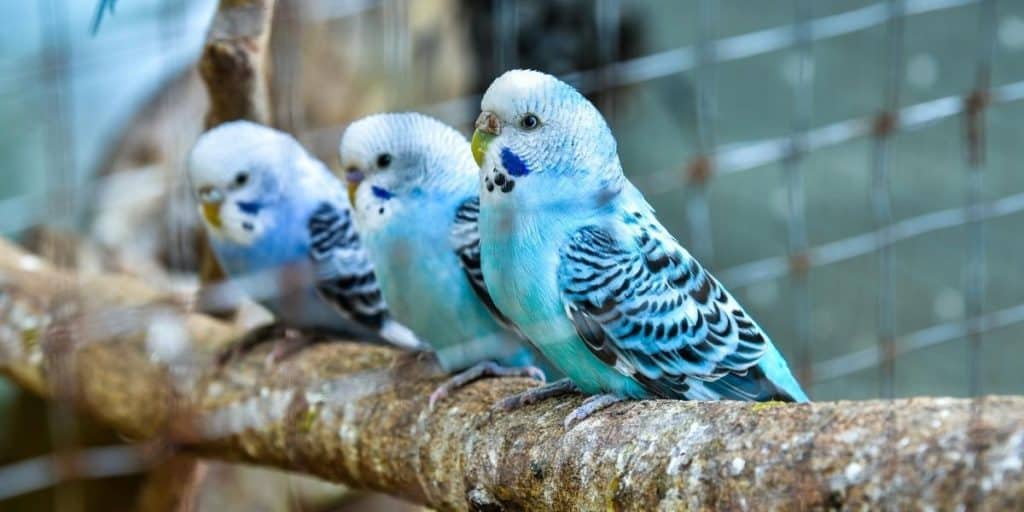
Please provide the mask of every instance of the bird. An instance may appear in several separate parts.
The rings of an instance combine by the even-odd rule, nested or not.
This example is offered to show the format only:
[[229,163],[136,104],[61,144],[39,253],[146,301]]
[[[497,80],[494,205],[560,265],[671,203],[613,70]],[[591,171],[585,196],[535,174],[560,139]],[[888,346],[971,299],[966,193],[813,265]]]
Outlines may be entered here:
[[420,350],[426,346],[411,329],[394,320],[382,295],[373,267],[354,225],[349,200],[343,183],[321,162],[312,156],[290,135],[253,122],[235,121],[222,124],[199,136],[188,158],[188,178],[215,256],[230,278],[230,283],[267,308],[276,317],[274,323],[254,330],[221,355],[221,363],[281,332],[292,329],[309,335],[306,342],[315,342],[328,335],[351,336],[366,341],[391,344],[405,349]]
[[566,378],[497,402],[499,409],[511,409],[555,395],[578,391],[590,396],[564,420],[567,429],[597,411],[622,400],[649,398],[805,402],[809,400],[769,337],[738,302],[661,224],[643,194],[624,176],[614,137],[601,113],[573,87],[548,74],[531,70],[509,70],[495,79],[484,94],[470,147],[480,167],[480,247],[483,279],[495,304]]
[[377,271],[380,287],[396,319],[413,329],[431,345],[444,372],[459,372],[431,394],[430,405],[447,396],[455,389],[485,376],[522,376],[544,381],[545,373],[533,364],[534,354],[528,342],[495,307],[481,276],[477,219],[479,211],[478,171],[467,140],[458,131],[431,117],[414,112],[374,114],[358,120],[345,129],[339,144],[340,163],[350,188],[356,224]]

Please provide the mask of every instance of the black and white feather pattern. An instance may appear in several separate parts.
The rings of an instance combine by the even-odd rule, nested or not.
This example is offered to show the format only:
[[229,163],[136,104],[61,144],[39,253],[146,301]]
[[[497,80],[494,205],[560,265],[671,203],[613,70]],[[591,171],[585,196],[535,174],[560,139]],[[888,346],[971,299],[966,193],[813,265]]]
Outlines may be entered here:
[[324,202],[317,207],[308,220],[310,243],[310,255],[315,265],[317,274],[317,289],[324,299],[336,307],[347,316],[366,327],[376,330],[383,326],[388,314],[370,259],[362,247],[349,210]]
[[760,329],[725,289],[660,226],[650,213],[637,211],[626,214],[613,229],[592,225],[578,229],[561,249],[558,279],[566,312],[589,349],[601,360],[621,373],[630,376],[656,395],[672,398],[786,399],[785,395],[766,379],[757,364],[766,352],[769,342]]
[[463,202],[456,210],[455,219],[450,235],[450,242],[456,253],[461,267],[467,278],[474,292],[499,324],[518,333],[519,329],[498,309],[486,287],[481,266],[480,251],[480,240],[478,223],[479,215],[479,197],[475,196]]

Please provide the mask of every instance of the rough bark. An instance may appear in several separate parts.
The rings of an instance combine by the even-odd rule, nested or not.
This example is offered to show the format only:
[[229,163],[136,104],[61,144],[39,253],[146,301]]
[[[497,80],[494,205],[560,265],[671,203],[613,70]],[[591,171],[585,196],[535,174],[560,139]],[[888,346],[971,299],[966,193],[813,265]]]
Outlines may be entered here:
[[[199,370],[213,349],[238,334],[231,326],[204,316],[185,313],[160,293],[124,276],[76,277],[54,270],[6,243],[0,249],[0,369],[24,387],[51,397],[57,366],[67,369],[75,404],[136,440],[166,436],[202,455],[298,470],[363,489],[374,489],[443,510],[580,510],[880,508],[951,509],[961,504],[974,509],[1007,510],[1024,508],[1024,397],[991,397],[975,400],[941,398],[804,404],[650,401],[617,404],[565,432],[561,420],[582,398],[554,399],[510,413],[496,414],[489,407],[497,398],[530,385],[521,379],[493,379],[473,384],[431,410],[426,399],[441,378],[427,359],[376,347],[341,342],[318,345],[268,369],[258,353],[217,372]],[[174,350],[175,324],[190,343],[188,351]]]

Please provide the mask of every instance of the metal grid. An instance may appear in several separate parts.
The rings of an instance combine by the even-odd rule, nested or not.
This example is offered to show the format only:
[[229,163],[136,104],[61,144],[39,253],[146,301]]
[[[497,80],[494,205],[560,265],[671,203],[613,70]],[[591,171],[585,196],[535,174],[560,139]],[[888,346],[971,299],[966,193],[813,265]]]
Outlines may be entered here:
[[[689,204],[686,208],[693,252],[701,258],[713,259],[706,192],[707,180],[734,173],[753,171],[775,162],[784,163],[789,208],[787,218],[789,255],[749,262],[717,272],[730,287],[741,287],[784,277],[792,279],[797,294],[794,313],[799,350],[794,362],[808,384],[836,379],[875,366],[880,370],[882,396],[894,395],[893,359],[908,352],[967,337],[970,341],[969,379],[971,396],[980,394],[979,363],[984,333],[1024,321],[1024,303],[984,314],[985,252],[984,222],[988,220],[1024,211],[1024,193],[985,202],[981,197],[985,153],[984,110],[1024,99],[1024,80],[991,88],[990,81],[996,14],[994,0],[981,1],[976,31],[984,36],[976,52],[974,89],[962,95],[944,97],[900,108],[901,71],[903,67],[904,23],[908,17],[976,4],[970,0],[890,0],[839,14],[810,19],[808,2],[798,1],[793,24],[720,39],[710,39],[715,25],[715,2],[698,3],[700,23],[697,44],[614,63],[598,69],[567,74],[562,77],[586,92],[642,82],[692,70],[696,73],[698,153],[688,165],[688,182],[673,168],[647,175],[640,186],[663,193],[687,188]],[[936,231],[966,226],[969,237],[964,320],[936,325],[900,335],[895,332],[891,248],[895,243]],[[722,63],[785,49],[796,53],[799,64],[798,79],[793,87],[795,106],[792,135],[725,146],[715,146],[715,67]],[[915,130],[954,115],[964,118],[965,169],[969,176],[966,205],[893,222],[889,192],[890,142],[895,133]],[[810,353],[810,295],[804,278],[810,269],[877,252],[879,261],[877,346],[814,363]],[[873,138],[871,206],[876,230],[812,247],[807,243],[802,160],[812,152],[865,137]],[[844,120],[817,127],[811,127],[811,77],[806,68],[812,60],[811,48],[816,42],[879,26],[886,25],[886,69],[881,106],[877,115]],[[477,95],[427,106],[425,110],[450,119],[479,101]]]
[[[696,85],[697,153],[684,166],[685,174],[673,167],[633,179],[643,188],[664,193],[685,191],[687,223],[691,231],[688,249],[702,260],[713,261],[707,192],[708,181],[735,173],[754,172],[776,162],[783,164],[787,197],[788,255],[755,260],[715,272],[732,289],[784,278],[792,280],[796,297],[792,315],[799,346],[790,358],[805,383],[813,385],[874,367],[879,368],[882,396],[894,396],[894,359],[902,354],[965,337],[970,340],[969,382],[971,396],[980,394],[979,361],[984,333],[1024,321],[1024,303],[985,314],[983,305],[985,274],[985,221],[1024,211],[1024,193],[985,202],[981,196],[984,168],[984,113],[987,109],[1024,99],[1024,80],[991,88],[990,79],[996,16],[995,0],[889,0],[833,15],[810,18],[811,2],[797,0],[792,24],[724,38],[713,38],[716,27],[716,2],[701,0],[697,5],[699,23],[696,43],[561,76],[587,94],[693,71]],[[969,235],[964,320],[899,334],[895,328],[891,251],[893,244],[930,233],[965,226]],[[965,205],[893,222],[889,184],[891,141],[895,134],[913,131],[959,115],[963,120],[965,171],[969,175]],[[792,91],[795,105],[790,135],[716,146],[716,67],[722,63],[788,50],[796,56],[799,70]],[[909,17],[974,5],[980,6],[976,30],[984,36],[976,52],[974,89],[958,94],[900,107],[904,53],[904,24]],[[877,346],[820,361],[811,358],[810,292],[805,279],[811,270],[869,254],[878,254],[879,275],[877,299]],[[807,154],[865,137],[872,139],[870,202],[875,230],[812,246],[808,244],[803,179]],[[815,43],[881,26],[886,30],[886,64],[878,113],[811,127],[812,48]],[[419,109],[461,126],[468,126],[481,96],[472,95],[423,106]],[[502,18],[497,36],[502,46],[508,45],[509,17]],[[601,39],[616,37],[604,20]]]
[[[1024,212],[1024,192],[986,201],[982,196],[986,149],[985,111],[1024,99],[1024,80],[991,87],[993,44],[997,14],[995,0],[888,0],[829,16],[811,18],[811,0],[796,0],[792,23],[729,37],[717,37],[719,14],[715,0],[698,0],[697,43],[629,59],[617,55],[621,0],[596,0],[595,21],[599,36],[600,67],[566,74],[561,77],[586,93],[610,90],[692,71],[696,84],[697,151],[688,162],[634,179],[640,187],[662,193],[685,193],[690,242],[687,247],[702,260],[713,261],[715,253],[710,232],[708,186],[713,180],[740,173],[759,172],[770,164],[782,164],[787,201],[787,253],[717,270],[716,275],[733,290],[779,279],[790,279],[796,296],[789,321],[795,323],[797,349],[789,356],[806,385],[830,381],[877,367],[883,396],[894,395],[894,360],[902,355],[963,338],[969,339],[970,394],[983,393],[978,370],[986,333],[1024,322],[1024,303],[985,312],[985,222]],[[962,227],[968,232],[966,273],[965,318],[898,334],[895,320],[892,249],[895,244],[931,233]],[[961,117],[963,122],[964,172],[968,175],[964,206],[933,211],[894,222],[890,183],[892,140],[895,134],[915,131],[940,120]],[[799,68],[792,89],[794,104],[790,133],[736,144],[719,144],[716,140],[718,69],[722,64],[780,51],[793,53]],[[975,79],[972,91],[902,106],[902,70],[905,64],[905,22],[913,16],[976,5],[980,7],[976,31],[983,36],[973,64]],[[876,345],[817,362],[812,356],[811,294],[806,276],[814,270],[873,253],[878,256]],[[883,26],[886,32],[886,62],[878,113],[812,126],[813,47],[823,41]],[[809,243],[804,178],[808,172],[820,172],[805,165],[809,154],[853,140],[871,140],[870,166],[863,170],[871,176],[870,204],[874,230],[815,245]],[[68,216],[74,211],[72,191],[65,186],[74,141],[62,121],[69,111],[66,90],[70,64],[61,8],[51,0],[39,4],[53,47],[36,67],[26,67],[0,81],[6,95],[15,88],[6,86],[38,77],[57,84],[57,101],[50,105],[49,147],[64,148],[50,155],[51,185],[45,198],[26,196],[0,200],[0,229],[13,232],[36,223],[42,215]],[[406,83],[411,44],[405,32],[408,24],[407,0],[302,1],[289,30],[298,31],[303,23],[358,16],[380,9],[389,17],[388,40],[395,83]],[[516,67],[516,0],[494,0],[495,60],[504,68]],[[421,106],[417,109],[462,127],[470,126],[481,98],[479,93]],[[289,94],[286,121],[294,129],[304,129],[303,119],[292,116],[301,98]],[[613,95],[606,95],[598,106],[612,120],[617,110]],[[184,27],[167,27],[165,45],[184,34]],[[67,433],[54,433],[56,439],[68,439]]]
[[[984,110],[1024,99],[1024,80],[990,88],[993,36],[987,37],[976,53],[974,90],[900,107],[905,23],[910,17],[980,4],[978,33],[993,34],[996,15],[994,0],[886,0],[837,14],[811,18],[811,1],[797,0],[792,23],[729,37],[716,37],[718,8],[715,1],[699,0],[696,43],[629,59],[617,59],[618,21],[623,8],[619,0],[598,0],[594,20],[599,33],[600,67],[564,74],[562,78],[588,93],[619,88],[692,71],[696,87],[697,153],[680,167],[664,169],[634,179],[642,188],[663,194],[685,192],[690,251],[704,261],[714,261],[707,188],[710,181],[738,173],[757,172],[770,164],[782,163],[787,201],[787,254],[755,260],[715,271],[734,290],[783,278],[790,280],[797,295],[790,320],[796,327],[798,349],[790,356],[805,383],[829,381],[871,366],[879,366],[883,396],[892,396],[892,359],[907,351],[953,339],[959,331],[971,338],[971,393],[979,393],[977,359],[985,332],[1024,319],[1020,305],[984,314],[984,222],[1024,211],[1024,192],[985,202],[980,195],[984,161]],[[898,335],[894,321],[891,246],[902,241],[963,225],[971,232],[964,321]],[[964,121],[965,167],[969,177],[966,204],[893,222],[889,184],[891,138],[897,133],[910,132],[959,115]],[[781,51],[792,52],[799,67],[792,89],[794,105],[790,134],[732,144],[716,144],[716,68],[721,64]],[[805,277],[814,269],[870,254],[879,256],[877,347],[818,362],[812,356],[811,296]],[[858,139],[871,139],[871,207],[875,230],[812,246],[808,241],[804,181],[807,172],[822,172],[804,165],[807,155]],[[878,27],[886,29],[886,64],[878,113],[812,127],[813,47],[820,42]],[[411,44],[407,37],[408,15],[405,0],[311,1],[298,3],[286,23],[320,22],[380,11],[390,19],[387,36],[396,82],[404,84]],[[507,69],[516,65],[517,1],[495,0],[493,27],[497,62]],[[480,97],[478,93],[416,108],[464,128],[472,122]],[[20,197],[0,201],[1,211],[21,211],[36,198]],[[606,95],[600,107],[610,118],[614,116],[613,95]],[[297,129],[303,124],[292,117],[280,116]],[[8,223],[36,220],[4,215]],[[60,69],[52,61],[41,69]]]

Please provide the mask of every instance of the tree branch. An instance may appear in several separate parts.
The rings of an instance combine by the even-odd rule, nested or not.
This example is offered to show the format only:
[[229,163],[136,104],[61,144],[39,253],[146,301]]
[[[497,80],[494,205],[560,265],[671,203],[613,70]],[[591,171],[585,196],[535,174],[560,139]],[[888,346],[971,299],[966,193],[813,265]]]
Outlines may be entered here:
[[275,0],[221,0],[215,17],[198,67],[210,97],[210,107],[206,119],[206,127],[213,127],[224,122],[241,119],[267,124],[271,122],[266,68],[267,64],[270,26]]
[[[302,471],[359,488],[379,490],[442,510],[718,509],[871,508],[953,508],[955,503],[986,510],[1024,508],[1024,397],[992,397],[971,401],[945,398],[805,404],[656,401],[620,403],[565,432],[561,420],[582,398],[551,400],[507,414],[492,413],[490,403],[530,385],[521,379],[492,379],[469,386],[430,411],[426,399],[440,379],[432,363],[384,348],[336,342],[314,347],[268,369],[256,353],[218,373],[200,371],[215,347],[238,334],[234,328],[208,317],[185,313],[168,297],[124,276],[75,276],[63,273],[5,243],[0,248],[0,369],[20,384],[47,397],[55,388],[72,389],[74,404],[137,440],[166,436],[202,455]],[[70,386],[54,386],[63,367]]]

